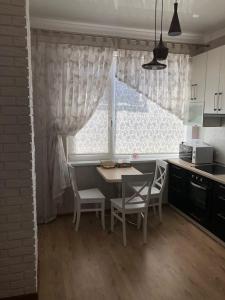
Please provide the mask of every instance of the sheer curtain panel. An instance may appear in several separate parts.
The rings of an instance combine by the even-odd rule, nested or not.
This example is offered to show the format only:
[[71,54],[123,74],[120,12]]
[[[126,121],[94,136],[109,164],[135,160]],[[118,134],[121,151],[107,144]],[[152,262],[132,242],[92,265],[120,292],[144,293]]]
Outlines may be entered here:
[[35,124],[36,157],[37,183],[37,204],[38,218],[39,222],[47,222],[55,218],[57,214],[57,206],[65,188],[70,185],[67,164],[62,141],[63,136],[74,135],[83,127],[90,118],[95,110],[99,101],[103,95],[112,61],[113,55],[113,49],[103,47],[81,46],[43,42],[36,40],[32,47],[33,69],[34,106]]
[[189,92],[189,82],[190,70],[189,55],[183,54],[174,54],[170,53],[166,62],[167,68],[159,71],[145,70],[142,68],[142,64],[152,60],[152,53],[145,51],[138,51],[118,49],[117,66],[117,70],[116,74],[117,78],[131,87],[152,101],[156,103],[164,109],[171,112],[179,118],[183,120],[185,103],[187,101]]

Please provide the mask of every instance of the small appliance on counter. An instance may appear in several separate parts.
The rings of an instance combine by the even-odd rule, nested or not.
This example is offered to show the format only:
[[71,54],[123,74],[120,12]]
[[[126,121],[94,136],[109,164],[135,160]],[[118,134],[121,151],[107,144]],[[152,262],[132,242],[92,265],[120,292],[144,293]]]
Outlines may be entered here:
[[188,142],[182,142],[179,147],[179,158],[185,161],[192,163],[196,165],[203,164],[212,164],[213,162],[213,147],[204,143],[200,140],[195,139],[197,140],[192,140]]

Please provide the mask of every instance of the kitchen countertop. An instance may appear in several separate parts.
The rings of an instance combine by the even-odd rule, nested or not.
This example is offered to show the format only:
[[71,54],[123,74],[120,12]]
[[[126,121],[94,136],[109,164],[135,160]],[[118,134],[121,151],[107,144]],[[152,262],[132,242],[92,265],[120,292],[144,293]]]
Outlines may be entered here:
[[175,165],[190,171],[200,175],[208,178],[214,181],[218,182],[222,184],[225,184],[225,174],[223,175],[214,175],[198,169],[196,169],[194,164],[187,162],[181,159],[168,159],[168,162]]

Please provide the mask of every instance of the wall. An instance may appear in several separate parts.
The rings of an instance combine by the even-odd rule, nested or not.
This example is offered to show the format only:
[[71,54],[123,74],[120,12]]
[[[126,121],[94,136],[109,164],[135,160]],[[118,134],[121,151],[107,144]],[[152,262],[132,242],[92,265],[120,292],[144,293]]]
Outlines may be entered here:
[[32,95],[29,89],[30,62],[29,53],[29,20],[28,3],[24,0],[0,0],[0,298],[11,297],[26,294],[31,294],[36,293],[37,288],[36,281],[36,250],[35,194],[34,151],[32,121]]
[[213,146],[214,146],[215,150],[214,155],[214,160],[221,163],[225,164],[225,120],[224,123],[222,127],[210,128],[201,128],[200,131],[200,138],[207,143]]

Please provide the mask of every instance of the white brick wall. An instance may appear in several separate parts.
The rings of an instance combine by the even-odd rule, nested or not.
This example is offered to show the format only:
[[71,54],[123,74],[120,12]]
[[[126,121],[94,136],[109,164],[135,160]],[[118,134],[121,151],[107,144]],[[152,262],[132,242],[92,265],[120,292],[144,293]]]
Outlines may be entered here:
[[34,162],[32,94],[32,88],[29,89],[31,78],[30,66],[29,29],[28,3],[24,0],[0,0],[0,298],[9,297],[26,294],[36,293],[36,222],[34,221],[36,216],[35,207],[35,183]]

